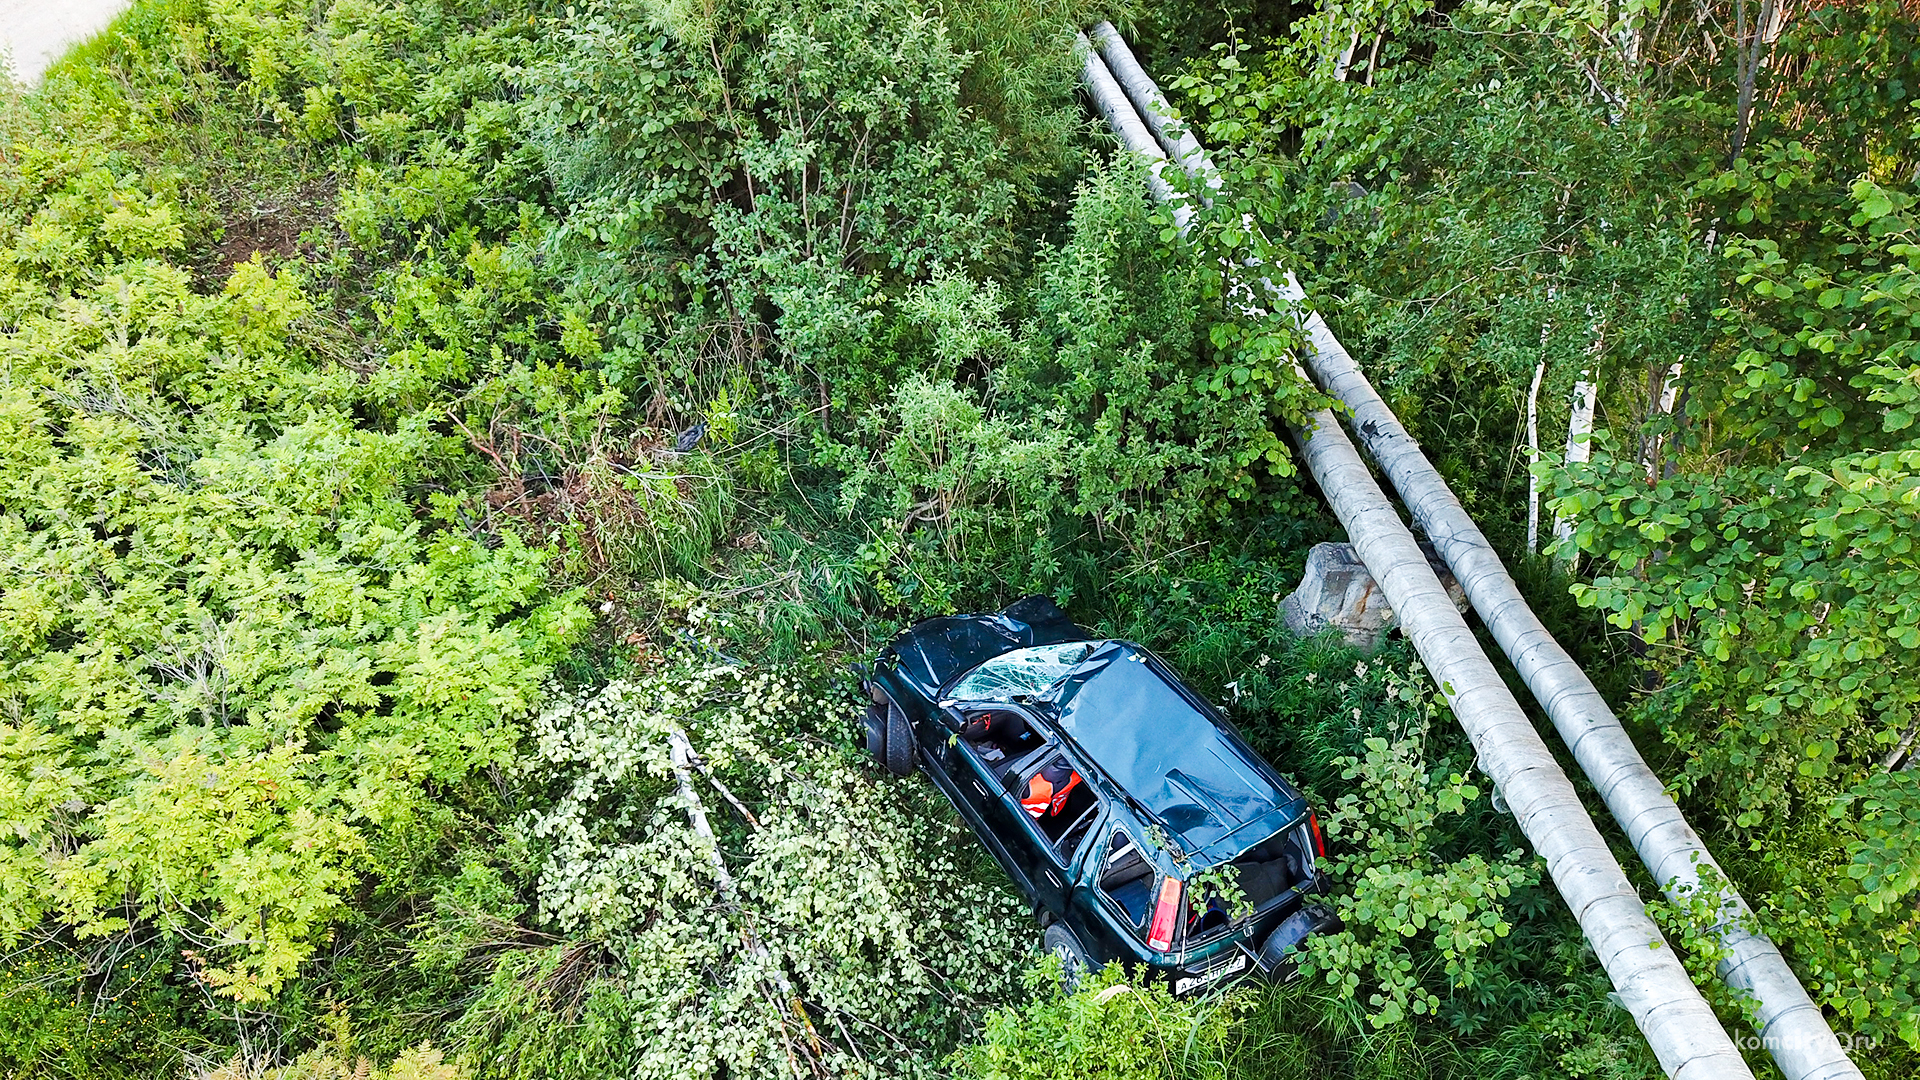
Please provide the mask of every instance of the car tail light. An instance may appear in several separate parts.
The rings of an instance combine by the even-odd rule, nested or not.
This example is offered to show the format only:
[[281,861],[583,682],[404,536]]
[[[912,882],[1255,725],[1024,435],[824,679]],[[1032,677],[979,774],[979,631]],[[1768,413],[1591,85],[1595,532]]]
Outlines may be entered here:
[[1174,877],[1168,876],[1163,878],[1156,907],[1151,922],[1148,941],[1149,947],[1157,951],[1166,951],[1171,948],[1181,902],[1182,882]]
[[1318,820],[1317,814],[1310,810],[1309,815],[1309,823],[1317,858],[1326,858],[1326,846]]

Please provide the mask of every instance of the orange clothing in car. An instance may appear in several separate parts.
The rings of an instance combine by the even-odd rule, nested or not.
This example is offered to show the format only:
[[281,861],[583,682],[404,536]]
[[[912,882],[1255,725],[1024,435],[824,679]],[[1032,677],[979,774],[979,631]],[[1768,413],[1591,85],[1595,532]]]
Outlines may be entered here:
[[1082,778],[1064,762],[1056,761],[1043,768],[1029,780],[1026,794],[1021,800],[1022,806],[1031,817],[1038,820],[1044,817],[1060,814],[1072,789],[1080,783]]

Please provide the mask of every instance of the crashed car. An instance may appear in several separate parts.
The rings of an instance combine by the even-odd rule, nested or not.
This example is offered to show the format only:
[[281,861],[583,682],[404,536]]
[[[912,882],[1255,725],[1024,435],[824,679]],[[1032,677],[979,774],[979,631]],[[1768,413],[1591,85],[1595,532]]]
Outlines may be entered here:
[[1228,722],[1140,644],[1090,637],[1047,597],[1035,595],[992,614],[935,618],[912,626],[881,651],[863,681],[870,701],[864,731],[867,749],[897,776],[922,766],[1035,908],[1049,949],[1061,955],[1070,974],[1115,962],[1144,966],[1184,995],[1250,975],[1291,976],[1292,950],[1310,935],[1339,925],[1329,910],[1313,901],[1324,889],[1314,860],[1325,852],[1316,816],[1299,793],[1246,745]]

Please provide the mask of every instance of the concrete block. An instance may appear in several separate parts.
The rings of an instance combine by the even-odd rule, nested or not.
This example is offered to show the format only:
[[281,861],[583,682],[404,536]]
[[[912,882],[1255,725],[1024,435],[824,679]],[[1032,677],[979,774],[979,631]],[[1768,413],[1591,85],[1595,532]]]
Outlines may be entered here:
[[[1368,653],[1376,651],[1396,624],[1396,617],[1377,583],[1350,543],[1321,543],[1310,550],[1301,585],[1281,602],[1281,615],[1290,632],[1298,636],[1311,636],[1334,626],[1350,644]],[[1420,547],[1457,608],[1464,613],[1469,605],[1464,592],[1430,543],[1421,540]]]

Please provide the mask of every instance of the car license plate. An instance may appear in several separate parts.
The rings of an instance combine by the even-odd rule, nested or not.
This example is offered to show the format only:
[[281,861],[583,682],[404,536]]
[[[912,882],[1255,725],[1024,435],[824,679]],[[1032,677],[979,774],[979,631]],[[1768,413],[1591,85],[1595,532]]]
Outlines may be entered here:
[[1236,951],[1231,960],[1223,962],[1197,975],[1176,980],[1173,989],[1176,995],[1183,994],[1245,970],[1248,963],[1247,954],[1242,951]]

